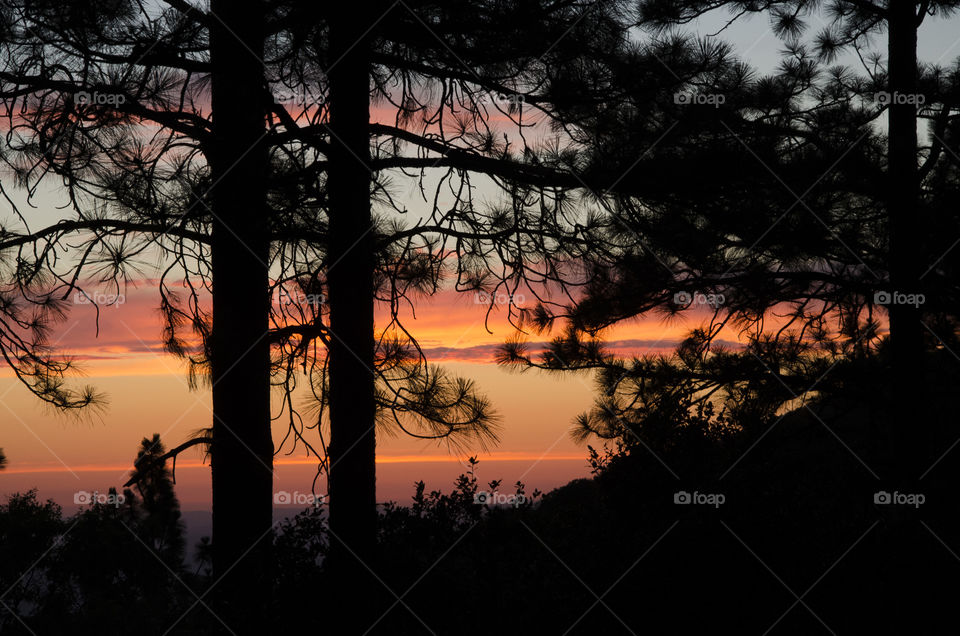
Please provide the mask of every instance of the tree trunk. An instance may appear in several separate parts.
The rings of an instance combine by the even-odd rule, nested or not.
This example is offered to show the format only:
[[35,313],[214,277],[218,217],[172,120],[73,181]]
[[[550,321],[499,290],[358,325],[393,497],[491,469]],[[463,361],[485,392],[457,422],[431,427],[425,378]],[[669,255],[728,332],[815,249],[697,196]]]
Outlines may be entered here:
[[270,423],[269,344],[267,337],[270,310],[268,266],[269,250],[265,179],[267,168],[263,98],[263,10],[259,0],[213,0],[210,52],[213,69],[211,91],[214,139],[210,155],[213,223],[212,232],[213,327],[210,347],[213,414],[212,479],[213,513],[213,539],[214,612],[236,633],[268,633],[266,619],[271,593],[272,464],[273,448]]
[[[917,91],[917,23],[914,0],[891,0],[889,7],[888,61],[889,67],[889,92],[893,98],[889,110],[889,145],[888,149],[889,189],[888,219],[889,225],[889,265],[891,290],[903,294],[919,293],[922,220],[918,217],[917,124],[916,106],[911,98]],[[920,450],[925,433],[920,408],[925,403],[922,397],[923,377],[923,331],[920,312],[914,305],[893,302],[889,307],[894,410],[893,435],[897,455],[898,480],[916,480]]]
[[327,274],[330,309],[331,346],[329,350],[330,436],[329,504],[331,539],[330,571],[335,592],[334,609],[340,614],[338,634],[364,633],[362,626],[380,618],[356,611],[355,602],[362,597],[366,609],[381,587],[366,569],[374,566],[377,521],[376,498],[374,367],[374,237],[372,231],[369,164],[370,60],[364,13],[332,11],[329,69],[331,151],[329,177],[330,218]]
[[[923,220],[918,207],[917,115],[914,97],[917,92],[917,22],[915,0],[889,0],[888,58],[889,88],[888,202],[890,291],[905,294],[918,294]],[[888,490],[915,493],[919,482],[923,452],[931,432],[929,420],[925,417],[923,330],[919,308],[910,304],[897,302],[892,295],[889,305],[892,397],[894,403],[888,425],[893,446],[893,461],[884,477],[892,481]],[[883,591],[875,606],[891,608],[884,625],[894,633],[915,631],[925,593],[923,582],[927,578],[918,559],[917,547],[924,541],[916,510],[905,506],[891,506],[884,512],[885,524],[880,530],[877,562]]]

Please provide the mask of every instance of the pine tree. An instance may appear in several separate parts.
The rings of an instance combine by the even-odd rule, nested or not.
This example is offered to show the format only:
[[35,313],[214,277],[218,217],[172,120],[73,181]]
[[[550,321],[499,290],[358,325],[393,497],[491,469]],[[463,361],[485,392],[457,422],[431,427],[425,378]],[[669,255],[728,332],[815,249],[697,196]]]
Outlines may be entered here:
[[151,438],[143,438],[134,463],[136,468],[131,475],[131,482],[135,483],[140,498],[139,505],[142,510],[143,517],[139,523],[152,549],[170,563],[181,564],[185,553],[184,525],[181,514],[179,502],[175,494],[173,476],[163,457],[166,451],[158,433]]

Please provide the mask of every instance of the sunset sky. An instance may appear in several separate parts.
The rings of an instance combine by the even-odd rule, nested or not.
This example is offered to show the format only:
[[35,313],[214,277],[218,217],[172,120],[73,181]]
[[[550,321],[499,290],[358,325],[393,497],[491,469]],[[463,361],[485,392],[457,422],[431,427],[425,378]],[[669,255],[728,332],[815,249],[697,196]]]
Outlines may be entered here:
[[[76,357],[86,375],[73,382],[91,384],[109,396],[104,411],[79,418],[57,414],[45,407],[5,370],[0,378],[0,409],[4,422],[3,444],[10,466],[0,476],[6,493],[36,486],[45,495],[69,505],[76,490],[101,490],[123,484],[141,438],[157,432],[170,447],[186,439],[193,431],[210,426],[211,416],[208,391],[189,391],[184,365],[161,350],[156,288],[149,279],[127,290],[122,306],[101,309],[99,337],[91,306],[75,306],[54,337],[55,346]],[[588,374],[559,376],[537,372],[514,373],[493,364],[494,349],[515,331],[504,321],[504,312],[494,312],[488,333],[484,326],[486,306],[476,303],[473,295],[444,292],[424,303],[410,324],[429,358],[460,375],[472,378],[492,400],[501,417],[501,443],[487,452],[476,449],[482,479],[503,478],[507,484],[522,478],[531,487],[550,488],[587,472],[586,449],[573,443],[569,436],[573,416],[592,403],[592,377]],[[380,436],[379,488],[382,499],[404,499],[412,493],[413,480],[428,479],[428,487],[445,487],[462,470],[467,454],[452,453],[444,443]],[[613,346],[625,352],[668,352],[685,331],[698,324],[699,316],[664,325],[654,320],[617,329],[611,333]],[[209,499],[209,474],[198,451],[189,451],[178,461],[178,493],[186,506],[203,506]],[[316,463],[298,450],[294,455],[277,455],[277,490],[309,492]],[[284,424],[275,425],[275,443],[283,439]],[[531,335],[532,342],[542,341],[542,336]]]
[[[87,382],[110,396],[104,411],[75,419],[46,410],[6,369],[0,370],[0,444],[9,459],[8,469],[0,474],[0,492],[7,494],[37,486],[42,497],[52,497],[69,508],[76,490],[101,490],[124,483],[141,438],[159,432],[169,447],[211,424],[208,390],[189,391],[184,366],[161,350],[158,299],[150,273],[124,291],[124,304],[101,311],[98,337],[91,307],[76,306],[53,337],[55,347],[76,356],[84,368]],[[446,291],[422,303],[409,325],[430,358],[473,380],[488,394],[502,418],[501,443],[485,454],[478,450],[481,480],[500,478],[507,484],[521,478],[532,488],[551,489],[573,478],[587,475],[586,449],[573,443],[568,435],[574,416],[592,405],[592,378],[589,374],[558,376],[536,373],[514,374],[493,364],[493,350],[514,332],[496,313],[489,334],[484,327],[485,306],[475,303],[472,295]],[[380,437],[379,498],[405,500],[412,492],[413,480],[425,478],[430,488],[446,488],[463,468],[464,455],[451,454],[445,446],[401,437]],[[692,313],[686,318],[666,324],[656,318],[623,326],[606,336],[622,351],[634,353],[668,352],[687,331],[699,324],[703,317]],[[739,22],[724,36],[748,62],[766,71],[776,64],[781,46],[763,17]],[[203,507],[209,504],[209,469],[202,465],[199,453],[190,450],[177,464],[178,493],[186,509]],[[931,21],[920,39],[921,60],[945,63],[959,54],[958,35],[947,22]],[[276,490],[309,492],[316,463],[299,452],[293,456],[277,455]],[[37,226],[57,216],[53,202],[34,211]],[[703,34],[715,31],[717,24],[697,25]],[[8,221],[9,209],[0,205],[0,220]],[[275,429],[276,444],[284,437],[282,424]]]

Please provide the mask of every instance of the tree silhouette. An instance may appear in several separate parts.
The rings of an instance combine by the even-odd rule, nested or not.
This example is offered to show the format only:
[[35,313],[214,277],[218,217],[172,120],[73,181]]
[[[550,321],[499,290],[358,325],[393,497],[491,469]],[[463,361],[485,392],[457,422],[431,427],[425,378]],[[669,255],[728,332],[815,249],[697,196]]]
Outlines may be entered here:
[[[594,144],[587,161],[618,166],[625,176],[608,198],[614,230],[598,234],[587,259],[590,283],[574,304],[541,306],[529,316],[540,330],[566,318],[571,328],[556,339],[542,360],[534,361],[521,342],[509,344],[502,361],[556,368],[602,369],[599,408],[580,423],[588,430],[608,431],[622,411],[615,402],[619,390],[628,410],[662,394],[671,405],[678,394],[694,398],[694,405],[722,394],[732,409],[742,396],[763,394],[764,410],[774,409],[832,380],[824,373],[841,358],[855,361],[880,350],[898,368],[897,353],[881,339],[881,296],[890,293],[893,264],[890,219],[889,137],[875,122],[887,111],[888,79],[877,59],[862,78],[846,67],[825,67],[826,45],[822,34],[816,52],[799,42],[789,44],[782,65],[768,76],[760,76],[728,56],[724,46],[704,42],[700,50],[712,51],[698,72],[690,72],[689,38],[669,35],[648,45],[665,67],[655,83],[641,84],[642,74],[625,74],[609,84],[622,95],[623,107],[596,115],[589,111],[579,120]],[[948,124],[956,110],[956,68],[928,67],[919,76],[925,102],[914,114],[929,122],[929,143],[913,154],[923,180],[916,204],[928,222],[913,224],[924,228],[921,248],[928,299],[922,310],[945,343],[952,341],[956,288],[950,281],[950,239],[957,216],[943,206],[956,192],[956,161],[949,150],[955,142]],[[589,338],[608,326],[653,311],[671,317],[700,307],[708,321],[684,343],[673,359],[617,360]],[[917,447],[929,445],[931,434],[915,435],[911,427],[897,426],[894,433],[877,429],[890,455],[917,464]],[[641,6],[641,24],[678,24],[714,5],[659,5]],[[629,191],[646,172],[648,160],[663,191],[643,197]],[[900,371],[892,379],[890,394],[914,410],[922,408],[899,383]],[[740,353],[725,350],[718,338],[732,332],[749,343]],[[723,96],[720,104],[675,103],[677,95]],[[697,175],[697,188],[685,188],[677,180]],[[842,20],[834,27],[860,33]],[[913,378],[924,376],[911,364]],[[659,96],[646,87],[662,86]]]
[[[116,634],[129,632],[131,623],[146,633],[161,633],[176,625],[194,625],[196,618],[185,614],[196,599],[183,586],[197,583],[183,567],[184,529],[170,474],[161,462],[146,462],[164,451],[158,435],[143,440],[136,460],[143,470],[135,471],[140,497],[127,489],[121,494],[113,487],[106,493],[87,493],[88,500],[74,516],[63,518],[61,508],[51,501],[38,502],[35,490],[10,496],[6,504],[0,506],[0,536],[4,545],[0,577],[5,587],[0,627],[7,633],[58,633],[67,622],[77,631]],[[164,598],[164,604],[157,604],[157,598]]]
[[[946,431],[953,379],[926,374],[957,347],[958,189],[958,68],[916,67],[916,25],[929,13],[948,13],[953,3],[802,2],[424,1],[338,6],[296,1],[213,0],[208,9],[183,2],[4,0],[0,2],[0,102],[5,121],[3,192],[18,218],[0,229],[0,353],[30,390],[62,411],[103,404],[94,389],[72,390],[64,381],[74,365],[49,344],[71,301],[98,312],[101,289],[118,295],[144,262],[159,262],[164,346],[186,363],[191,383],[213,392],[212,423],[168,450],[157,435],[142,441],[123,506],[91,505],[65,524],[56,506],[29,493],[0,508],[0,589],[15,588],[0,627],[11,628],[14,612],[28,613],[27,631],[191,630],[195,616],[169,626],[195,600],[169,574],[209,587],[229,631],[275,630],[264,607],[329,602],[318,623],[338,633],[421,630],[407,610],[428,608],[448,632],[483,633],[490,621],[463,622],[478,603],[463,594],[463,571],[476,572],[476,587],[524,631],[597,632],[667,616],[679,631],[765,617],[776,598],[765,571],[757,584],[713,532],[717,515],[690,510],[675,536],[660,546],[658,523],[673,520],[671,467],[706,483],[734,465],[728,521],[757,535],[761,554],[786,563],[790,583],[823,573],[833,614],[852,595],[869,610],[843,625],[884,623],[874,591],[899,576],[920,593],[927,546],[880,539],[852,557],[861,569],[853,575],[806,545],[853,531],[878,515],[858,490],[874,486],[834,439],[846,438],[871,466],[915,464],[923,437],[903,429],[884,441],[875,426],[889,412],[902,424],[909,404],[896,393],[929,385],[942,394],[922,423]],[[525,332],[559,330],[541,353],[517,336],[498,358],[519,368],[597,372],[597,404],[577,420],[576,438],[608,440],[615,450],[589,452],[597,480],[573,484],[544,505],[493,511],[477,505],[479,482],[470,470],[449,497],[418,484],[411,508],[376,505],[377,436],[398,432],[472,449],[496,439],[496,413],[472,383],[428,364],[409,315],[425,298],[449,287],[487,299],[488,317],[504,294],[508,319]],[[713,39],[698,41],[663,30],[723,7],[771,14],[787,48],[781,66],[762,77]],[[181,517],[166,462],[196,445],[211,457],[215,540],[200,544],[198,578],[184,572]],[[272,537],[272,457],[302,446],[328,480],[331,506],[300,515]],[[623,356],[608,349],[606,328],[653,314],[704,318],[670,356]],[[865,55],[862,71],[827,65],[844,49],[856,53],[888,24],[889,62]],[[885,340],[877,293],[918,291],[921,278],[930,303],[889,307],[892,337]],[[27,207],[44,202],[48,189],[64,195],[66,218],[38,230]],[[629,584],[581,611],[582,585],[609,579],[613,570]],[[824,6],[830,25],[812,44],[802,42],[803,21]],[[395,616],[379,603],[381,584],[407,590]],[[925,104],[879,103],[873,96],[922,91]],[[930,479],[931,500],[951,501],[950,479]],[[780,422],[769,454],[741,459]],[[898,534],[916,510],[880,516]],[[652,559],[619,575],[635,546]],[[940,340],[926,361],[922,325]],[[284,422],[288,435],[274,447],[272,421]],[[46,550],[52,559],[16,583]],[[928,144],[916,142],[917,119],[927,125]],[[517,307],[520,293],[536,299],[535,307]],[[277,620],[297,626],[300,615],[287,612]],[[634,27],[660,28],[650,39]],[[888,359],[895,384],[884,384]]]
[[[35,554],[40,554],[56,545],[56,538],[64,529],[61,509],[54,501],[39,502],[35,490],[26,493],[10,495],[4,504],[0,504],[0,554],[0,581],[8,591],[4,596],[5,611],[0,616],[0,627],[6,632],[11,629],[16,629],[17,621],[13,614],[26,601],[41,602],[44,590],[38,583],[43,581],[42,572],[29,572],[28,569]],[[22,576],[25,580],[16,585]],[[30,574],[24,578],[24,573]]]
[[[692,78],[678,70],[653,113],[632,106],[648,95],[636,89],[621,111],[582,119],[596,139],[596,161],[619,162],[627,177],[609,196],[609,216],[621,220],[622,233],[600,234],[588,260],[588,284],[582,297],[559,306],[544,305],[531,312],[532,323],[545,331],[556,323],[565,326],[540,356],[521,340],[505,345],[500,361],[526,368],[598,371],[596,405],[576,420],[575,437],[612,440],[632,464],[612,481],[628,488],[668,475],[664,463],[685,475],[714,480],[777,426],[791,430],[790,437],[769,436],[761,447],[767,453],[748,486],[752,510],[774,515],[778,504],[761,497],[792,492],[796,483],[777,466],[803,456],[827,472],[847,470],[827,445],[856,449],[841,460],[869,467],[868,476],[910,491],[941,492],[948,487],[956,466],[940,461],[956,437],[944,414],[955,376],[932,371],[946,364],[956,338],[957,293],[951,244],[957,233],[957,183],[957,66],[911,65],[914,86],[891,69],[905,52],[891,53],[886,69],[878,55],[863,54],[863,70],[828,65],[829,39],[855,47],[894,10],[893,3],[852,27],[842,21],[858,17],[852,3],[836,2],[827,7],[842,19],[813,45],[788,41],[783,64],[766,78],[725,64],[716,75]],[[866,562],[858,573],[884,602],[924,603],[937,592],[903,583],[918,580],[925,529],[915,509],[880,511],[884,526],[878,533],[876,553],[897,554],[881,568]],[[601,338],[606,327],[658,312],[669,319],[685,312],[704,321],[670,355],[622,356],[607,350]],[[669,195],[652,202],[631,194],[627,185],[645,175],[628,169],[638,153],[667,169],[655,173]],[[839,526],[861,518],[863,502],[844,503],[823,484],[823,503],[811,505]],[[718,108],[691,103],[671,112],[670,91],[727,98]],[[777,22],[810,15],[814,3],[784,3]],[[926,302],[885,305],[893,291],[925,294]],[[684,3],[657,3],[665,23],[683,22],[672,12]],[[835,437],[813,447],[809,427],[821,427]],[[685,190],[670,179],[670,167],[697,183]],[[908,140],[919,119],[928,137],[922,146]],[[672,68],[670,35],[654,42]],[[948,522],[945,509],[928,507],[923,516]],[[899,22],[913,30],[930,5],[922,5],[918,15]],[[729,3],[737,11],[765,10],[779,3],[757,6]],[[919,620],[905,613],[896,616],[900,630]],[[900,119],[889,113],[898,90]],[[884,313],[890,316],[890,338],[883,337]],[[722,3],[696,3],[704,12]],[[927,333],[917,348],[916,329]],[[908,147],[910,160],[894,157]],[[863,474],[843,478],[859,484]],[[901,232],[908,215],[913,227]]]
[[[370,81],[371,68],[367,18],[357,14],[335,10],[329,13],[329,59],[340,60],[329,71],[330,126],[329,239],[331,266],[326,272],[330,297],[329,391],[330,439],[328,451],[332,460],[329,478],[331,536],[339,547],[331,554],[331,571],[343,586],[334,597],[334,607],[343,608],[375,584],[366,570],[374,555],[376,536],[376,418],[374,369],[374,279],[375,259],[370,174],[367,167],[371,158],[369,131],[371,98]],[[333,625],[349,630],[351,613],[336,611]]]
[[[422,437],[449,436],[451,422],[483,423],[485,403],[470,397],[470,383],[448,381],[440,371],[423,366],[423,355],[404,326],[399,310],[417,293],[437,291],[451,257],[455,260],[457,287],[475,291],[491,283],[515,290],[529,279],[550,276],[551,238],[576,232],[550,216],[560,209],[558,196],[548,193],[531,212],[527,200],[534,191],[528,184],[578,187],[564,169],[532,161],[538,154],[525,139],[499,141],[491,119],[504,115],[521,132],[524,127],[521,102],[529,99],[540,111],[535,78],[547,65],[546,54],[570,56],[570,49],[551,54],[551,44],[569,34],[596,5],[597,22],[586,21],[571,40],[586,42],[588,33],[598,47],[596,24],[605,25],[603,7],[617,3],[597,3],[581,8],[546,2],[539,13],[517,3],[416,3],[409,7],[391,7],[373,27],[344,18],[346,37],[339,43],[338,15],[329,15],[330,49],[325,51],[304,11],[295,40],[321,44],[302,51],[300,64],[292,51],[289,74],[302,73],[319,59],[336,60],[329,77],[330,141],[330,234],[343,231],[343,238],[329,241],[339,250],[328,278],[330,297],[329,371],[331,532],[334,538],[330,567],[347,560],[355,572],[343,576],[344,583],[369,577],[364,555],[371,554],[376,532],[374,407],[378,401],[405,432],[410,430],[396,416],[415,411],[428,426],[412,434]],[[419,174],[421,191],[435,169],[442,171],[430,214],[407,229],[365,220],[370,191],[389,197],[389,169]],[[469,192],[469,173],[487,174],[510,196],[509,209],[479,210]],[[371,355],[368,348],[374,298],[389,303],[391,321],[384,333],[396,332],[400,340],[383,339]],[[494,52],[486,39],[462,39],[466,24],[479,33],[502,24],[517,24],[517,34]],[[396,109],[396,126],[361,121],[370,106],[365,78],[372,78],[374,97]],[[381,375],[385,391],[372,394],[365,378],[381,367],[391,371]],[[375,294],[355,293],[366,288],[371,260],[376,264]],[[545,254],[544,273],[527,271],[526,264]],[[513,95],[514,103],[489,105],[489,95]],[[343,585],[337,592],[350,596],[365,584]],[[439,206],[440,195],[455,194],[453,207]],[[520,31],[536,22],[540,30],[536,39]],[[423,403],[457,405],[441,410],[416,406]],[[304,144],[314,143],[302,133],[312,128],[305,124],[297,131]],[[342,200],[345,206],[341,225],[336,203]],[[399,378],[408,385],[400,392],[392,387]],[[337,400],[349,416],[337,417]],[[345,279],[338,293],[338,267]],[[332,177],[339,169],[352,176]]]
[[[270,410],[270,344],[278,345],[282,382],[290,382],[301,359],[315,361],[308,366],[326,370],[311,348],[325,333],[316,302],[296,303],[304,326],[289,319],[298,313],[271,303],[271,295],[284,283],[301,280],[297,257],[274,279],[268,278],[268,262],[281,263],[285,249],[308,255],[310,281],[322,270],[328,241],[323,222],[283,197],[289,193],[290,168],[284,175],[284,135],[271,136],[279,174],[271,195],[275,221],[256,202],[269,164],[259,162],[253,143],[264,142],[264,115],[272,101],[264,92],[263,69],[256,55],[246,70],[234,63],[262,45],[260,3],[224,3],[223,15],[189,10],[180,3],[158,15],[137,11],[137,3],[61,7],[53,3],[6,3],[6,26],[19,37],[7,42],[4,96],[9,125],[7,158],[15,176],[35,189],[49,173],[62,178],[78,218],[31,233],[5,230],[2,248],[18,252],[18,268],[10,272],[13,292],[27,301],[3,303],[11,324],[4,332],[6,359],[39,396],[65,409],[94,403],[94,392],[70,393],[62,381],[71,364],[48,355],[44,345],[53,321],[63,316],[64,302],[92,270],[101,281],[121,286],[132,260],[139,254],[158,249],[168,260],[160,287],[167,349],[188,359],[193,378],[208,378],[214,394],[213,431],[176,448],[211,444],[215,517],[214,570],[227,576],[217,590],[227,616],[259,618],[250,599],[262,599],[270,573],[265,538],[272,525]],[[404,349],[395,347],[383,358],[395,384],[415,390],[387,402],[412,414],[428,410],[430,426],[441,426],[440,436],[463,432],[488,435],[489,408],[468,384],[436,376],[423,391],[425,373],[402,363]],[[60,273],[52,258],[54,247],[77,232],[85,234],[81,257]],[[314,203],[326,198],[314,167],[297,167]],[[298,434],[290,389],[286,399],[293,433]],[[200,341],[193,347],[181,337],[184,324]],[[210,93],[197,76],[212,72]],[[44,56],[57,49],[58,64],[47,65]],[[186,301],[172,288],[171,279],[183,284]],[[203,31],[212,24],[217,33],[208,43]],[[212,311],[199,298],[205,292],[212,296]],[[272,257],[266,252],[272,239],[279,245]],[[247,41],[237,41],[235,33],[247,34]],[[163,132],[151,138],[155,124]],[[29,103],[26,117],[19,109]]]
[[[315,450],[322,470],[356,476],[342,496],[346,533],[369,547],[374,519],[372,426],[378,421],[430,439],[461,436],[480,443],[493,438],[492,409],[471,383],[433,370],[399,319],[400,308],[413,295],[437,291],[453,243],[458,248],[457,281],[466,290],[557,278],[555,260],[569,256],[550,240],[553,232],[577,230],[563,218],[563,197],[543,193],[543,186],[576,187],[577,183],[562,167],[538,164],[536,149],[524,142],[499,142],[488,121],[502,114],[522,132],[522,109],[489,105],[483,98],[513,78],[518,86],[561,57],[574,57],[568,44],[551,52],[551,44],[568,32],[597,46],[609,20],[580,20],[592,8],[545,2],[545,13],[496,4],[473,7],[476,28],[488,28],[504,19],[517,26],[511,50],[484,68],[491,48],[457,40],[468,6],[421,4],[369,35],[377,39],[374,95],[398,106],[397,126],[363,123],[362,112],[348,112],[344,130],[337,132],[335,79],[324,71],[365,53],[362,46],[341,61],[332,56],[325,29],[338,21],[299,3],[214,3],[209,14],[176,1],[154,12],[133,2],[72,4],[4,2],[3,112],[8,123],[6,163],[29,194],[58,179],[76,217],[33,232],[22,215],[20,228],[5,228],[0,248],[12,255],[2,346],[8,362],[39,396],[65,408],[95,403],[93,390],[71,393],[62,379],[72,366],[44,347],[71,294],[87,295],[88,277],[119,292],[137,258],[150,254],[163,262],[160,290],[165,346],[188,362],[193,382],[208,381],[215,397],[212,431],[174,449],[210,443],[214,479],[214,571],[229,575],[217,588],[230,616],[252,612],[269,576],[266,536],[270,529],[269,383],[281,385],[293,443],[314,446],[302,433],[327,424],[364,442],[344,462],[327,460],[323,437]],[[459,193],[452,208],[437,200],[425,218],[406,227],[397,221],[356,219],[353,208],[338,214],[336,203],[368,205],[371,190],[385,209],[396,208],[387,187],[394,173],[419,172],[421,187],[434,167],[442,172],[436,190]],[[327,407],[361,385],[338,390],[337,350],[348,372],[372,378],[363,400],[341,402],[366,413],[361,423],[332,416]],[[483,210],[471,199],[469,173],[490,175],[511,202],[501,209]],[[296,369],[305,369],[316,418],[306,426],[292,396],[303,381]],[[360,148],[359,125],[377,147],[362,175],[342,139]],[[378,335],[367,329],[374,296],[391,308],[391,323]],[[337,292],[337,255],[362,264]],[[349,282],[365,281],[373,259],[375,294],[350,296]],[[342,100],[363,107],[356,76],[343,74],[350,87]],[[292,291],[330,301],[271,302],[271,297]],[[79,238],[75,259],[55,260],[57,248]],[[344,169],[353,188],[340,193],[328,175]],[[537,38],[528,38],[522,29],[536,20],[550,24]],[[328,322],[343,307],[343,335]],[[528,267],[532,258],[543,252],[540,272]],[[342,239],[363,234],[352,250]],[[439,100],[430,101],[430,83],[439,89]],[[537,81],[525,94],[535,103]],[[437,43],[437,29],[451,41]]]
[[149,543],[153,550],[171,563],[179,563],[183,561],[185,545],[183,536],[184,526],[181,516],[179,503],[175,494],[172,474],[161,457],[165,454],[165,448],[158,433],[151,438],[143,438],[135,463],[136,469],[132,472],[130,482],[134,482],[140,497],[139,504],[144,514],[141,524],[145,534],[150,538]]
[[[736,2],[690,2],[670,3],[657,0],[640,2],[641,22],[659,29],[687,23],[705,13],[721,7],[734,11],[737,17],[750,13],[767,13],[775,32],[787,42],[797,42],[806,33],[810,19],[817,18],[824,26],[812,39],[813,56],[828,63],[845,51],[854,51],[872,82],[861,89],[860,96],[885,94],[880,106],[887,119],[884,189],[878,194],[884,210],[883,236],[885,245],[884,282],[891,293],[937,295],[942,285],[928,277],[942,252],[930,255],[936,243],[929,201],[932,190],[926,182],[937,163],[953,163],[955,159],[944,156],[944,128],[958,105],[951,89],[941,93],[942,78],[956,75],[933,66],[923,68],[917,58],[917,32],[927,18],[950,16],[960,5],[956,2],[895,0],[885,3],[855,0],[838,0],[825,4],[803,0],[787,0],[747,6]],[[920,435],[904,424],[915,418],[926,400],[912,397],[923,396],[925,359],[929,329],[922,320],[923,310],[916,304],[893,302],[888,307],[892,380],[898,396],[890,413],[888,434],[896,447],[901,478],[908,479],[924,463],[926,431]],[[881,56],[870,51],[871,38],[886,32],[886,64],[881,66]],[[918,147],[918,122],[922,118],[931,121],[929,146]]]
[[270,245],[267,200],[268,147],[264,142],[265,128],[262,102],[265,8],[261,2],[212,1],[209,31],[210,99],[213,127],[209,156],[211,319],[208,347],[213,413],[211,464],[213,499],[213,572],[228,575],[215,593],[230,620],[244,619],[256,630],[266,628],[266,617],[252,610],[252,604],[269,598],[272,560],[268,535],[272,527],[272,459],[274,447],[269,425],[271,412],[269,318]]

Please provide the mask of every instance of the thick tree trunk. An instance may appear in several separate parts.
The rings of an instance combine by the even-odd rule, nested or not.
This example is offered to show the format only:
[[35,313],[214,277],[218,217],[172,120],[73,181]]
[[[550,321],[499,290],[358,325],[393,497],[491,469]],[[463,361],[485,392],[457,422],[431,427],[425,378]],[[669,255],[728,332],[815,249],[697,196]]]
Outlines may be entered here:
[[[917,294],[921,269],[921,236],[922,220],[918,217],[917,116],[915,103],[912,97],[917,93],[917,24],[914,0],[891,0],[889,7],[888,61],[889,67],[889,91],[893,100],[889,109],[889,197],[888,208],[889,230],[889,267],[892,290],[903,294]],[[898,480],[918,479],[919,450],[926,433],[920,409],[925,402],[921,394],[923,386],[923,330],[920,312],[914,305],[893,303],[889,307],[893,388],[895,404],[893,411],[893,434],[897,452]]]
[[329,488],[331,551],[329,566],[337,598],[333,602],[335,610],[343,610],[336,623],[341,634],[363,633],[364,627],[380,617],[355,610],[357,599],[363,598],[365,607],[370,609],[372,597],[381,589],[367,569],[374,567],[377,516],[376,501],[374,366],[374,302],[373,298],[374,240],[372,232],[369,161],[370,73],[369,42],[363,37],[368,25],[363,12],[333,11],[329,62],[331,151],[329,179],[330,216],[328,285],[332,339],[329,351],[330,418],[331,422]]
[[[889,86],[888,206],[890,291],[905,294],[918,294],[923,221],[918,206],[917,133],[916,95],[917,91],[917,22],[915,0],[889,0],[888,60]],[[923,452],[931,432],[930,421],[925,417],[923,331],[919,309],[907,303],[892,302],[889,307],[891,363],[891,395],[894,402],[888,425],[893,446],[893,462],[883,477],[889,480],[889,490],[917,493]],[[877,572],[883,591],[875,606],[891,608],[884,618],[883,630],[893,633],[925,631],[917,626],[925,593],[923,581],[927,580],[918,549],[925,538],[915,509],[904,506],[891,506],[884,512],[885,522],[878,534]]]
[[212,454],[213,536],[214,612],[236,633],[268,633],[266,620],[271,588],[272,468],[273,446],[270,426],[269,343],[266,337],[269,323],[268,233],[267,229],[265,176],[267,165],[264,141],[265,123],[263,104],[263,10],[259,0],[212,0],[212,12],[217,18],[211,31],[210,53],[214,70],[211,84],[214,134],[211,162],[213,227],[212,232],[213,325],[210,351],[213,413],[213,450]]

